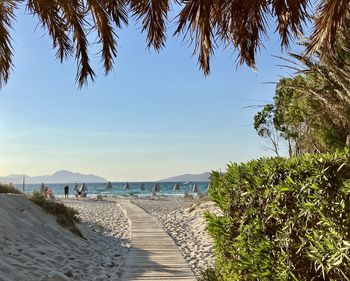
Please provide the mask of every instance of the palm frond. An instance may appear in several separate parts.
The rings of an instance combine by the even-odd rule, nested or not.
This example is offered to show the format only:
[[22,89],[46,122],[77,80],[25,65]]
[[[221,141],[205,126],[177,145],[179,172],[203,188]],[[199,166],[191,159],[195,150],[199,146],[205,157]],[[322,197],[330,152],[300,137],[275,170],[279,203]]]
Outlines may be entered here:
[[76,80],[79,87],[86,85],[88,76],[93,82],[95,74],[90,64],[90,60],[88,52],[88,45],[87,32],[85,27],[86,23],[86,8],[83,0],[72,0],[68,1],[64,0],[56,0],[59,6],[63,16],[67,22],[68,28],[72,31],[73,35],[73,43],[75,46],[75,56],[77,63],[77,71]]
[[248,1],[244,1],[243,6],[242,13],[236,12],[233,16],[237,17],[232,28],[232,35],[233,41],[235,45],[239,50],[239,60],[240,64],[247,63],[248,66],[255,68],[256,61],[255,56],[258,50],[262,44],[261,38],[267,35],[267,17],[268,7],[266,1],[258,1],[250,0]]
[[166,25],[168,18],[167,16],[170,8],[169,0],[129,0],[130,4],[132,13],[135,18],[142,21],[142,32],[147,32],[147,46],[149,47],[153,46],[157,51],[164,47],[166,39]]
[[332,53],[332,48],[336,40],[336,35],[338,29],[342,24],[348,11],[349,4],[349,0],[325,0],[320,3],[315,21],[314,30],[310,38],[310,44],[308,47],[308,53],[312,53],[318,50],[323,54]]
[[290,37],[299,35],[303,33],[303,26],[306,22],[309,17],[307,10],[308,4],[308,0],[273,0],[271,4],[273,16],[276,16],[277,20],[277,29],[280,35],[281,39],[281,43],[282,47],[289,45]]
[[12,21],[14,20],[14,10],[16,7],[16,1],[12,0],[4,0],[0,2],[0,88],[5,84],[6,84],[9,78],[10,72],[13,65],[12,60],[13,54],[11,42],[11,37],[9,31],[12,25]]
[[189,33],[191,41],[194,41],[195,46],[194,53],[196,53],[199,49],[199,53],[198,62],[200,67],[203,71],[205,75],[208,75],[210,71],[210,57],[213,53],[214,40],[213,31],[213,26],[214,22],[212,17],[214,12],[214,1],[210,0],[189,0],[186,4],[182,10],[179,15],[178,26],[174,34],[178,34],[181,32]]
[[116,35],[111,24],[111,21],[108,13],[104,6],[103,6],[101,1],[97,0],[87,0],[87,11],[91,12],[93,20],[93,28],[97,30],[98,37],[99,39],[99,43],[102,43],[102,50],[101,52],[104,63],[105,75],[112,69],[114,60],[117,54],[117,43],[115,39]]
[[110,17],[111,17],[118,28],[121,28],[123,22],[126,26],[128,24],[127,5],[127,0],[103,0],[99,1],[105,8]]
[[62,62],[66,58],[71,57],[74,53],[74,49],[71,40],[69,36],[69,32],[67,22],[65,18],[63,18],[61,13],[60,8],[56,1],[44,0],[28,0],[27,5],[27,9],[32,15],[37,15],[41,24],[44,29],[47,29],[49,34],[52,39],[53,43],[53,48],[57,50],[56,57]]

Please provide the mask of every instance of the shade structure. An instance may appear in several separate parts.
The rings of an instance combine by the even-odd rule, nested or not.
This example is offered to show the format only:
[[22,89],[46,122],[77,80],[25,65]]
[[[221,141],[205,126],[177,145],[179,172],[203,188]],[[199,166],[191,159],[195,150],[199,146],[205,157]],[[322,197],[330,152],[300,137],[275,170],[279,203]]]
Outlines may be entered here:
[[107,189],[112,189],[112,183],[109,181],[107,185]]
[[160,187],[159,183],[155,183],[153,186],[152,190],[152,194],[155,194],[156,192],[160,192]]
[[124,188],[126,190],[130,189],[129,188],[129,184],[130,183],[126,182]]
[[199,188],[198,184],[196,182],[193,186],[192,192],[194,193],[198,193],[200,191]]
[[180,185],[177,183],[176,183],[173,188],[173,191],[179,191],[180,189]]
[[143,191],[145,190],[144,183],[141,183],[140,190]]

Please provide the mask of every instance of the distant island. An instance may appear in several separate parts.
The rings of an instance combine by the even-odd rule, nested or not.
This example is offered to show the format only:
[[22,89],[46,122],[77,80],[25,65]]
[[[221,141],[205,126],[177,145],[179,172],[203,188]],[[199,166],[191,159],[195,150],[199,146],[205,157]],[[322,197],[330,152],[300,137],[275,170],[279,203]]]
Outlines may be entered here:
[[165,179],[160,180],[160,182],[209,182],[210,180],[210,172],[203,172],[205,173],[197,174],[188,174],[180,175],[172,177]]
[[77,173],[65,170],[60,170],[62,171],[58,171],[51,175],[35,176],[32,177],[27,175],[22,174],[18,175],[12,175],[0,177],[0,182],[5,183],[9,183],[18,184],[22,183],[24,176],[26,184],[48,183],[46,184],[67,183],[76,183],[74,182],[83,183],[81,182],[87,183],[108,182],[105,178],[91,174],[85,175],[86,174]]

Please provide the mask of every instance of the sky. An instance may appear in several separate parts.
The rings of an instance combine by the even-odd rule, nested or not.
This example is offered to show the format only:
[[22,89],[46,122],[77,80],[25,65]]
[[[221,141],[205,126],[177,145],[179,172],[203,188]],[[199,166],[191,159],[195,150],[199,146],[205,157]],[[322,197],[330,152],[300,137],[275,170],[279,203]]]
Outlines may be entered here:
[[[155,180],[185,173],[200,173],[213,170],[224,170],[229,162],[239,162],[273,154],[265,148],[267,142],[256,135],[253,125],[253,117],[257,110],[248,106],[266,104],[273,99],[275,85],[267,82],[276,82],[286,72],[277,65],[282,62],[272,56],[283,56],[276,34],[264,41],[265,47],[258,54],[258,71],[254,72],[246,66],[237,67],[235,62],[236,54],[230,48],[217,50],[211,66],[212,71],[209,77],[204,77],[197,66],[197,57],[192,55],[192,46],[181,38],[168,36],[166,48],[159,53],[146,48],[145,35],[140,33],[139,25],[132,24],[118,33],[118,53],[113,72],[105,78],[98,56],[94,56],[94,65],[98,78],[80,91],[75,83],[76,64],[73,59],[60,64],[55,58],[55,52],[51,46],[51,41],[33,17],[19,10],[17,14],[17,20],[12,32],[15,64],[9,83],[0,90],[0,175],[25,174],[32,176],[50,174],[63,169],[102,176],[109,180],[124,181]],[[172,22],[168,25],[172,31],[176,23]]]

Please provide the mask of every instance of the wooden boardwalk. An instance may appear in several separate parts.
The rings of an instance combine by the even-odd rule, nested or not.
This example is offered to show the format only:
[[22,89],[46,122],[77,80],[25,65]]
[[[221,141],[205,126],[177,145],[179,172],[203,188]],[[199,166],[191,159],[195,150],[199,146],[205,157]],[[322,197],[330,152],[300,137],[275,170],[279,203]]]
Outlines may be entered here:
[[126,265],[124,269],[125,274],[122,278],[123,281],[148,281],[152,280],[157,281],[195,281],[196,279],[188,264],[185,261],[174,242],[165,232],[159,223],[153,217],[137,206],[127,200],[118,202],[126,211],[131,221],[132,226],[131,241],[131,247],[126,261]]

